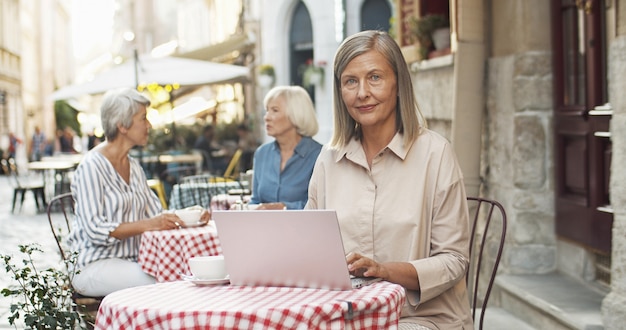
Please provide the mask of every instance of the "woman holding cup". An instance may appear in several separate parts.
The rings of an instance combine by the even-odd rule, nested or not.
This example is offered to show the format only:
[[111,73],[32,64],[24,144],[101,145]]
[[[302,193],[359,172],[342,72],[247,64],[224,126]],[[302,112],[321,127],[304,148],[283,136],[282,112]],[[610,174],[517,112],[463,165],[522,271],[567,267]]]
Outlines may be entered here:
[[[148,141],[148,134],[151,126],[146,116],[150,100],[133,89],[122,89],[108,92],[103,99],[101,107],[101,118],[106,140],[87,153],[75,171],[71,187],[72,194],[75,201],[75,218],[69,238],[71,250],[79,253],[75,266],[79,272],[73,278],[72,285],[77,292],[90,296],[103,296],[115,291],[130,287],[155,283],[155,279],[142,271],[137,259],[141,234],[146,231],[176,229],[185,225],[180,218],[172,212],[163,212],[162,206],[158,198],[148,186],[144,172],[138,161],[129,155],[129,151],[136,146],[145,146]],[[208,222],[211,214],[205,209],[201,216],[201,221]]]

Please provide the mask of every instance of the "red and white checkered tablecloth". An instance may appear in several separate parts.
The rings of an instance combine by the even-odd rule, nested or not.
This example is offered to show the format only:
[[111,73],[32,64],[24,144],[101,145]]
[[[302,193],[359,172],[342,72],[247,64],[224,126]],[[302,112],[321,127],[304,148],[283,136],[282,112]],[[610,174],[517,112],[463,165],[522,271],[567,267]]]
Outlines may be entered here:
[[158,282],[164,282],[180,280],[180,273],[191,274],[187,264],[188,259],[195,256],[212,255],[221,255],[222,252],[214,223],[211,221],[209,224],[201,227],[185,228],[173,230],[157,231],[149,231],[142,234],[138,261],[141,266],[143,271],[155,277]]
[[190,282],[178,281],[131,288],[115,292],[105,297],[100,306],[96,321],[95,329],[347,329],[396,329],[405,298],[404,289],[398,285],[383,281],[359,289],[339,291],[299,288],[242,286],[221,285],[217,286],[197,286]]

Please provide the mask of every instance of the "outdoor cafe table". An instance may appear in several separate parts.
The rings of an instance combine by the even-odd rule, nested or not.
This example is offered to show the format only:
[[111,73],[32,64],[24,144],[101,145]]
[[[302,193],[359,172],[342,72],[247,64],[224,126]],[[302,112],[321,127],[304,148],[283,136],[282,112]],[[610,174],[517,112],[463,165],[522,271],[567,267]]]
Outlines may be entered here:
[[[238,181],[232,180],[234,181],[223,181],[207,183],[187,183],[175,184],[172,189],[169,202],[170,209],[179,209],[197,205],[201,206],[208,209],[212,207],[211,202],[212,197],[220,195],[228,194],[229,191],[239,191],[243,188],[244,190],[247,189],[247,183],[241,183]],[[237,198],[241,195],[232,195]]]
[[28,167],[29,170],[42,173],[43,181],[46,194],[46,200],[49,200],[53,197],[61,193],[69,191],[69,183],[67,177],[67,173],[74,170],[78,164],[73,161],[71,161],[64,159],[47,159],[45,160],[29,162]]
[[197,227],[158,231],[147,231],[142,234],[138,258],[138,262],[141,266],[143,271],[155,277],[157,282],[164,282],[180,280],[181,278],[180,274],[191,274],[187,264],[188,259],[195,256],[212,255],[221,255],[222,252],[214,223],[211,221],[206,225]]
[[107,295],[101,303],[96,320],[95,329],[276,329],[396,329],[405,297],[404,289],[399,285],[384,281],[377,282],[359,289],[339,291],[316,289],[280,287],[218,285],[214,286],[198,286],[188,281],[175,281],[125,289]]

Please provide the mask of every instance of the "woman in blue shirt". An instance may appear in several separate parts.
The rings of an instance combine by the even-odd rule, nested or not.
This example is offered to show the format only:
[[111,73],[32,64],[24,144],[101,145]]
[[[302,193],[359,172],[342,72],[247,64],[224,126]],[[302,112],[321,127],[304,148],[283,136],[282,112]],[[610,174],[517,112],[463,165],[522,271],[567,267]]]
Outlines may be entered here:
[[303,209],[308,199],[308,185],[318,155],[321,149],[321,144],[311,138],[318,132],[318,124],[313,104],[306,90],[299,86],[277,86],[268,92],[264,100],[264,105],[266,112],[264,118],[267,135],[274,137],[275,141],[266,143],[259,147],[255,152],[253,166],[254,174],[252,194],[250,204],[262,204],[256,209]]

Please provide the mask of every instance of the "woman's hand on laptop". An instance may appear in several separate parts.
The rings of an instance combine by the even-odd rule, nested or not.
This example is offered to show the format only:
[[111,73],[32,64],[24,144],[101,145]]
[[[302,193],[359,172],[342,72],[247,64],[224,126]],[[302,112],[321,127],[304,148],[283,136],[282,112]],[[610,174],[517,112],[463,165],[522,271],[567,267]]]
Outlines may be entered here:
[[387,278],[384,276],[388,276],[386,269],[382,265],[371,259],[354,252],[351,252],[346,255],[346,261],[348,265],[348,269],[351,275],[358,277],[376,277]]
[[391,262],[379,263],[371,259],[356,253],[352,252],[345,256],[348,265],[348,269],[351,275],[359,277],[378,277],[390,282],[399,284],[411,290],[420,290],[419,278],[415,268],[410,262]]

